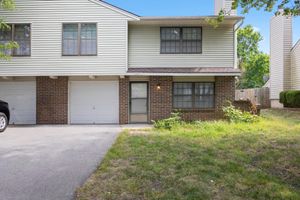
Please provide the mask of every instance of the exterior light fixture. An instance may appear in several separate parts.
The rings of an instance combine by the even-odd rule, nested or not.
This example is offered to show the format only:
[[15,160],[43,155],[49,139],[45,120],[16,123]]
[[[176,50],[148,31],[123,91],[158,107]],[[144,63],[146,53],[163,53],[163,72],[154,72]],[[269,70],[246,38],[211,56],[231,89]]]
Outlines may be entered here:
[[161,85],[159,84],[157,84],[156,87],[157,90],[161,90]]

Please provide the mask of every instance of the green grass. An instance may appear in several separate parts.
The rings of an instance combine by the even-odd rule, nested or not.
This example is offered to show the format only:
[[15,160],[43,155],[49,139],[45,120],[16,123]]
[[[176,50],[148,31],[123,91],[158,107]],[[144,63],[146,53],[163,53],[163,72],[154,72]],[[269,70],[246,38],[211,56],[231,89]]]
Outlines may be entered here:
[[77,199],[111,199],[115,200],[122,199],[181,199],[218,199],[222,200],[247,199],[300,199],[300,112],[293,112],[274,110],[264,111],[260,122],[253,124],[230,124],[226,122],[205,122],[193,125],[189,124],[184,125],[177,129],[171,130],[126,131],[120,136],[99,167],[86,183],[77,191]]

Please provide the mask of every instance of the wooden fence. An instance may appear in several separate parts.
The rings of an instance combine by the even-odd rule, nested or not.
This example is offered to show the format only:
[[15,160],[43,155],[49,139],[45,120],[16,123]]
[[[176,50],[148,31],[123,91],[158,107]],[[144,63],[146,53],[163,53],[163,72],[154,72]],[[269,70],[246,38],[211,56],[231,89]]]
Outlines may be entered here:
[[249,100],[254,104],[259,105],[262,109],[266,108],[270,108],[270,103],[269,88],[256,88],[252,89],[248,89],[236,90],[235,95],[235,99],[238,100]]

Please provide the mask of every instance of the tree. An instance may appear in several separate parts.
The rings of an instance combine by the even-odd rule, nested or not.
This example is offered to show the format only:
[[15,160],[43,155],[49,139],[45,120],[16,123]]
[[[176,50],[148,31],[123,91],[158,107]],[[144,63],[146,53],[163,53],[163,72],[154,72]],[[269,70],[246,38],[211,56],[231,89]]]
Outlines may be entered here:
[[[241,6],[242,10],[243,15],[244,14],[248,13],[251,9],[261,10],[262,9],[267,12],[271,12],[274,11],[275,15],[284,14],[282,15],[300,16],[300,0],[234,0],[232,4],[232,9],[234,10]],[[227,11],[223,9],[219,13],[218,17],[215,19],[208,18],[206,19],[208,23],[215,27],[218,27],[221,22],[223,22],[225,15],[229,15],[230,11]]]
[[248,13],[250,9],[254,8],[258,10],[263,9],[268,12],[272,12],[276,6],[275,13],[276,15],[281,14],[286,15],[299,16],[300,14],[300,0],[234,0],[232,5],[232,9],[236,9],[239,7],[243,8],[242,9],[242,13]]
[[239,68],[242,69],[243,69],[243,65],[248,62],[251,57],[252,56],[258,54],[259,54],[259,42],[263,40],[263,38],[259,32],[255,31],[253,27],[250,25],[248,25],[243,28],[239,29],[237,36],[237,40],[238,44],[237,49],[239,61]]
[[265,84],[264,77],[269,74],[269,56],[263,52],[259,51],[259,42],[263,40],[263,38],[259,32],[255,31],[251,25],[248,25],[243,28],[241,28],[238,32],[237,38],[238,42],[238,51],[239,67],[242,71],[242,75],[238,83],[238,88],[248,88],[261,87]]
[[238,87],[242,89],[247,88],[257,88],[262,87],[265,83],[265,79],[264,81],[265,76],[268,76],[269,72],[269,55],[260,52],[260,53],[253,55],[250,56],[249,61],[246,62],[248,63],[245,63],[243,72],[238,84]]
[[[10,41],[9,42],[2,44],[4,43],[0,43],[0,60],[6,59],[5,60],[10,58],[10,56],[8,56],[7,52],[11,51],[13,49],[18,47],[18,45],[16,42]],[[0,0],[0,10],[7,10],[9,11],[15,9],[15,7],[14,0]],[[3,32],[8,31],[12,28],[7,24],[5,22],[2,16],[0,16],[0,40],[2,35],[4,35]]]

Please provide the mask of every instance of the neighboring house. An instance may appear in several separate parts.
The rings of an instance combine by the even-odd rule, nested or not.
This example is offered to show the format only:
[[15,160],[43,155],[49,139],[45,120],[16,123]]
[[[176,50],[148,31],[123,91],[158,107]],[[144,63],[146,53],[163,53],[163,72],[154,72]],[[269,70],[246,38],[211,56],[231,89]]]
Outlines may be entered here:
[[[240,73],[236,66],[236,33],[238,25],[244,18],[234,15],[226,16],[224,21],[216,30],[207,23],[207,18],[213,18],[217,16],[183,17],[141,17],[111,5],[103,1],[91,0],[54,0],[50,1],[22,0],[16,0],[16,11],[0,11],[0,16],[4,16],[6,21],[12,26],[12,31],[5,31],[0,34],[0,42],[4,43],[13,39],[19,43],[20,48],[11,52],[12,57],[11,61],[0,61],[0,99],[4,100],[9,102],[12,114],[11,122],[17,124],[110,124],[145,123],[168,117],[174,109],[181,109],[186,120],[207,119],[213,119],[222,117],[222,107],[227,100],[234,101],[235,87],[235,79]],[[229,9],[228,0],[216,0],[216,13],[222,8]]]
[[271,107],[277,108],[278,107],[282,107],[283,105],[279,103],[279,95],[281,91],[288,90],[300,90],[300,39],[293,47],[292,28],[292,17],[288,16],[276,16],[271,19],[270,34],[270,91]]

